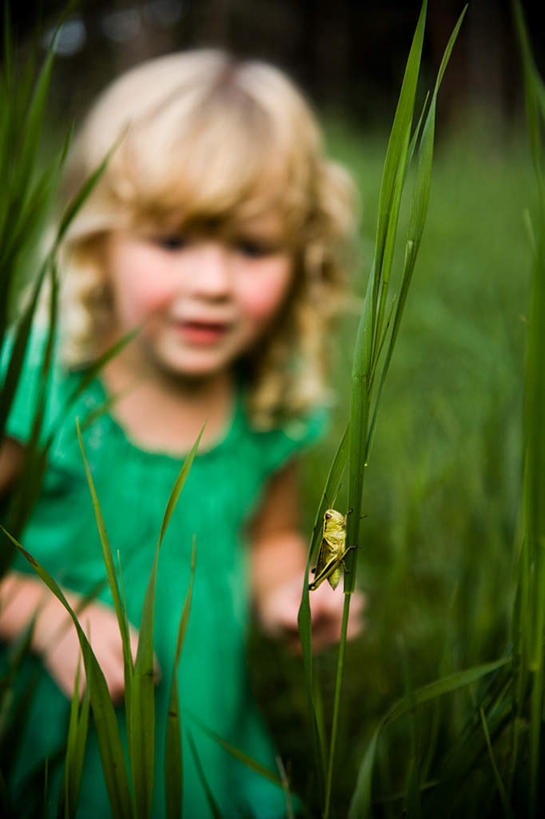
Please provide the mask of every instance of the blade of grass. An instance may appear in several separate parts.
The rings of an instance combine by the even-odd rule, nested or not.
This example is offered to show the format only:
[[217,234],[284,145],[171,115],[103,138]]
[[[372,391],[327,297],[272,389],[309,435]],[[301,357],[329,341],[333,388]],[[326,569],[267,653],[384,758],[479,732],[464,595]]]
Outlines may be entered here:
[[165,802],[167,819],[179,819],[182,813],[183,766],[178,688],[178,667],[189,619],[195,571],[196,551],[196,544],[194,536],[191,561],[191,576],[178,627],[177,640],[170,689],[165,746]]
[[[87,368],[81,379],[68,396],[53,423],[51,431],[46,442],[45,449],[49,450],[52,445],[59,428],[62,423],[66,418],[68,413],[82,393],[97,376],[108,361],[118,354],[129,343],[133,340],[140,331],[139,327],[129,332],[109,348],[95,361]],[[86,424],[87,419],[83,419],[82,426]]]
[[132,819],[130,790],[124,756],[115,712],[104,675],[93,652],[89,642],[74,612],[57,583],[33,556],[29,554],[15,538],[0,524],[0,528],[26,559],[38,575],[63,606],[73,621],[82,651],[94,720],[105,781],[113,815],[118,819]]
[[375,343],[380,337],[395,244],[401,199],[409,148],[417,84],[419,74],[427,8],[427,0],[423,1],[407,62],[388,145],[379,197],[379,210],[374,259],[377,276],[374,284],[373,301],[373,317],[377,319],[373,332],[373,339]]
[[96,186],[103,174],[112,155],[118,147],[119,141],[112,147],[98,166],[85,181],[82,185],[80,189],[69,203],[61,217],[55,240],[54,247],[57,248],[64,238],[75,217]]
[[195,716],[189,712],[186,713],[198,727],[225,750],[229,754],[244,764],[248,768],[279,787],[283,787],[281,778],[279,776],[250,756],[234,746],[211,729]]
[[45,471],[47,458],[40,446],[40,442],[47,404],[48,390],[51,377],[55,330],[57,325],[58,291],[58,276],[56,266],[53,262],[48,268],[51,280],[49,298],[49,318],[47,335],[40,368],[40,375],[30,436],[26,443],[20,477],[10,500],[7,518],[8,524],[7,528],[17,535],[21,532],[35,503],[38,499]]
[[348,815],[349,819],[365,819],[371,815],[372,778],[378,740],[383,729],[389,724],[399,719],[415,707],[478,681],[487,675],[509,664],[511,658],[505,658],[500,660],[456,672],[412,691],[409,697],[404,697],[394,704],[380,721],[372,736],[359,768],[356,787],[353,794]]
[[[408,153],[411,145],[411,131],[424,34],[427,3],[423,1],[406,66],[387,151],[379,197],[379,213],[373,264],[357,334],[353,359],[349,435],[349,507],[352,512],[347,525],[347,546],[357,546],[366,460],[370,413],[370,378],[376,353],[380,349],[387,295]],[[329,817],[344,664],[344,657],[351,596],[356,584],[357,549],[352,549],[347,556],[344,583],[345,602],[338,658],[324,808],[324,819]]]
[[280,756],[276,756],[276,760],[277,766],[279,771],[283,789],[285,794],[286,802],[286,819],[295,819],[295,816],[292,803],[291,792],[288,776],[284,765]]
[[0,405],[0,436],[4,435],[5,425],[19,381],[32,324],[40,292],[49,266],[45,261],[33,287],[31,297],[19,322],[15,333],[13,345],[1,392],[2,398]]
[[527,120],[538,195],[538,211],[526,341],[526,360],[524,394],[524,429],[523,512],[523,547],[529,554],[519,565],[528,571],[528,575],[520,581],[528,590],[527,605],[518,609],[521,617],[520,631],[531,635],[529,644],[518,641],[523,648],[528,645],[527,651],[522,653],[520,675],[529,675],[530,689],[530,736],[529,740],[530,796],[529,816],[537,816],[540,772],[543,698],[545,678],[543,643],[545,632],[545,556],[543,546],[545,542],[545,432],[543,428],[543,419],[545,412],[545,380],[542,363],[545,352],[544,328],[545,324],[545,233],[543,226],[545,215],[545,184],[542,141],[544,112],[541,105],[543,97],[543,85],[535,67],[526,26],[520,3],[514,0],[513,9],[522,58]]
[[309,546],[300,606],[298,613],[298,626],[301,643],[305,677],[305,684],[312,732],[313,750],[318,790],[323,800],[326,768],[324,738],[318,722],[315,705],[313,676],[310,603],[308,590],[310,567],[313,557],[317,552],[322,529],[322,523],[323,515],[337,493],[345,467],[348,453],[348,430],[345,430],[338,447],[328,474],[315,520],[311,540]]
[[191,733],[188,730],[188,739],[190,748],[195,764],[199,778],[203,787],[210,810],[211,813],[214,819],[221,819],[221,813],[218,807],[206,778],[206,776]]
[[375,427],[379,403],[397,339],[405,306],[424,229],[429,205],[434,148],[436,109],[439,89],[467,9],[467,4],[459,17],[447,44],[438,72],[428,112],[424,122],[418,155],[416,179],[412,199],[404,262],[401,274],[401,286],[394,313],[389,340],[381,373],[368,435],[367,450],[369,450],[372,436]]
[[61,788],[57,815],[59,819],[71,819],[76,816],[77,805],[88,729],[90,700],[88,687],[85,691],[80,708],[80,679],[81,665],[78,665],[74,690],[71,703],[65,760],[65,768],[63,780],[63,787]]
[[485,716],[483,708],[481,706],[479,710],[483,731],[485,738],[489,757],[503,810],[506,819],[512,819],[513,815],[511,809],[504,784],[501,777],[496,761]]
[[78,419],[76,419],[76,427],[79,444],[93,506],[108,582],[121,635],[124,665],[125,693],[125,702],[131,702],[130,693],[132,684],[133,668],[128,622],[125,608],[121,597],[112,553],[107,534],[105,524],[93,480],[87,460]]
[[178,475],[167,504],[155,552],[153,564],[144,599],[139,633],[138,646],[130,697],[129,753],[134,791],[135,816],[148,817],[150,812],[153,788],[154,770],[155,736],[154,662],[153,653],[153,632],[155,589],[159,551],[171,517],[197,451],[204,430],[203,426]]

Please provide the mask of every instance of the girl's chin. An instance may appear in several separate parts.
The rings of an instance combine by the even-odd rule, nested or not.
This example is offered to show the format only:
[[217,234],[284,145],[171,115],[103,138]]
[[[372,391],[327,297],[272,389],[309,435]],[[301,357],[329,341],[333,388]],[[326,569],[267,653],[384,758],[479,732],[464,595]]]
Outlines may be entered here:
[[163,372],[175,380],[195,382],[208,382],[217,378],[222,377],[231,372],[232,368],[232,362],[218,357],[206,356],[202,356],[187,357],[183,360],[177,359],[165,360],[157,362]]

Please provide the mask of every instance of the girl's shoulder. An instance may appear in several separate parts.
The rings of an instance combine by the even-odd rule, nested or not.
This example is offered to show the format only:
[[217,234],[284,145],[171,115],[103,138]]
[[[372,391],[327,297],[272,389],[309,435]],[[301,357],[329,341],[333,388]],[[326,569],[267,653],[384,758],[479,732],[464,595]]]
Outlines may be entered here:
[[268,430],[256,430],[251,428],[248,423],[249,433],[255,446],[263,470],[266,475],[272,473],[322,437],[327,429],[329,414],[325,407],[320,406],[309,411],[304,415],[293,418]]

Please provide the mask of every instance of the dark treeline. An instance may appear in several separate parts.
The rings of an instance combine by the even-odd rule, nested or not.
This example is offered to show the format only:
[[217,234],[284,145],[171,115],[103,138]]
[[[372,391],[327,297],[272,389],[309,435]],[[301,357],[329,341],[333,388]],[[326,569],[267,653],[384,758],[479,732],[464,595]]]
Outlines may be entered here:
[[[181,48],[208,45],[226,47],[238,55],[263,57],[280,65],[293,74],[318,104],[348,110],[362,122],[376,121],[391,113],[410,39],[420,7],[420,0],[233,0],[82,0],[77,11],[72,15],[60,41],[60,56],[56,71],[60,113],[78,115],[91,96],[116,73],[145,58]],[[468,103],[486,104],[508,121],[520,110],[521,98],[518,56],[511,23],[510,0],[472,0],[445,82],[441,112],[443,119],[455,119],[464,113]],[[424,66],[430,80],[438,65],[446,40],[464,6],[464,0],[430,0]],[[28,41],[37,28],[48,31],[65,4],[56,0],[37,0],[33,3],[13,3],[12,17],[19,40]],[[542,0],[522,0],[539,60],[545,58],[545,17]]]

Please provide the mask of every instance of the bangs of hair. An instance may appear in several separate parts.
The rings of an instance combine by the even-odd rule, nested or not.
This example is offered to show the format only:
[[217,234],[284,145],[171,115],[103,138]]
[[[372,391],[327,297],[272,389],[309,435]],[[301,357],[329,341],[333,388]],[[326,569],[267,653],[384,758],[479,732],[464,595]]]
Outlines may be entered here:
[[320,138],[305,104],[275,69],[256,63],[238,64],[224,55],[216,60],[208,81],[191,82],[188,78],[154,97],[153,103],[129,120],[124,134],[109,163],[101,183],[103,212],[125,216],[125,227],[143,227],[156,230],[178,230],[189,225],[211,225],[215,227],[249,219],[274,209],[281,215],[286,240],[293,242],[307,218],[313,198],[312,181],[315,177]]

